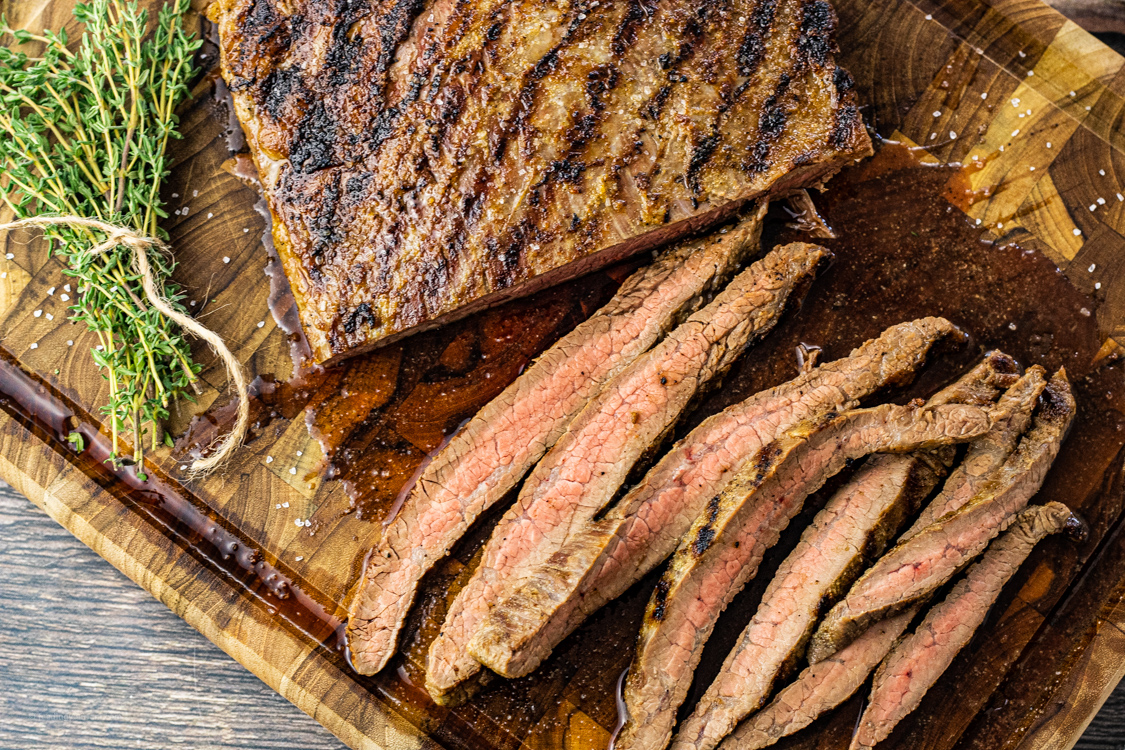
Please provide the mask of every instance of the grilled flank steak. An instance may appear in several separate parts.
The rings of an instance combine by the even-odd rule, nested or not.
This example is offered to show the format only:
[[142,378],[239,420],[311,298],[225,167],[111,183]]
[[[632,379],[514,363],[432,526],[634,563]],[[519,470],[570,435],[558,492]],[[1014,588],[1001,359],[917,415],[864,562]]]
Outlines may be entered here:
[[834,64],[836,16],[826,0],[601,0],[428,0],[372,0],[333,4],[303,0],[217,0],[208,11],[218,25],[223,69],[273,216],[273,233],[315,360],[329,361],[519,294],[531,291],[718,223],[752,197],[821,182],[844,163],[871,152],[848,74]]

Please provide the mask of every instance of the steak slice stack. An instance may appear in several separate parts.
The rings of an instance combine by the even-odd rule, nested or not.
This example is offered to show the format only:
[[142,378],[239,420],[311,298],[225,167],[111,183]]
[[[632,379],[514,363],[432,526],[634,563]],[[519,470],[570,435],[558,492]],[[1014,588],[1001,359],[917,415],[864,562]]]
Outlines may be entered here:
[[[656,464],[637,486],[599,520],[590,522],[571,535],[563,548],[510,585],[511,594],[491,610],[469,647],[471,653],[492,670],[509,677],[523,676],[537,667],[553,648],[596,610],[619,595],[672,554],[678,542],[709,499],[720,493],[747,458],[802,420],[818,418],[832,409],[841,411],[855,406],[859,400],[887,384],[908,381],[935,341],[957,331],[946,319],[927,318],[891,327],[844,358],[816,367],[788,382],[758,394],[705,420]],[[1015,363],[999,354],[988,357],[994,369],[1001,373],[1015,372]]]
[[982,551],[994,537],[1005,529],[1039,489],[1059,449],[1075,413],[1075,404],[1064,370],[1059,370],[1045,388],[1031,430],[983,489],[959,510],[939,520],[889,551],[853,585],[846,596],[832,608],[813,636],[808,655],[811,663],[820,661],[848,643],[874,621],[902,610],[927,597]]
[[[688,318],[660,343],[621,372],[592,399],[528,477],[516,502],[495,528],[474,574],[450,605],[442,630],[431,646],[427,660],[426,688],[435,699],[444,702],[452,689],[479,670],[479,664],[465,648],[507,580],[556,551],[569,532],[592,517],[610,501],[636,461],[668,431],[683,410],[708,382],[725,372],[749,342],[771,329],[779,318],[792,291],[829,256],[820,246],[795,243],[775,249],[737,276],[711,303]],[[463,691],[454,691],[452,698],[458,699]]]
[[719,750],[760,750],[807,726],[824,713],[846,701],[862,687],[871,673],[885,657],[917,614],[920,604],[902,613],[876,623],[846,647],[830,657],[803,670],[795,681],[779,692],[769,705],[745,721],[719,745]]
[[1000,418],[991,432],[972,443],[963,460],[946,482],[941,491],[923,510],[914,524],[898,539],[899,543],[905,541],[944,516],[961,508],[981,489],[1014,450],[1020,438],[1030,425],[1033,411],[1039,397],[1046,385],[1045,370],[1038,364],[1028,369],[1023,378],[1001,397],[998,412],[1008,414],[1007,418]]
[[[688,719],[681,726],[672,745],[673,750],[711,750],[746,716],[761,708],[775,684],[800,658],[823,605],[841,595],[871,559],[881,554],[888,543],[944,476],[953,457],[950,450],[929,453],[873,455],[839,491],[837,491],[805,530],[794,551],[784,560],[763,596],[758,609],[723,664],[722,669]],[[990,366],[995,358],[990,358],[926,402],[930,407],[949,403],[966,393],[981,405],[991,403],[1000,393],[996,383],[1002,375]]]
[[751,198],[820,183],[844,164],[871,152],[849,75],[834,62],[836,17],[827,0],[738,0],[718,5],[700,0],[376,0],[338,3],[309,0],[217,0],[207,11],[218,27],[222,67],[273,217],[273,236],[315,359],[324,363],[554,283],[720,223]]
[[795,428],[762,449],[723,492],[711,501],[683,539],[649,602],[623,696],[629,717],[614,747],[659,750],[669,742],[677,709],[685,697],[703,649],[722,610],[755,573],[765,551],[770,548],[806,498],[847,463],[873,452],[905,452],[967,441],[988,431],[992,422],[988,410],[963,404],[926,407],[888,405],[834,415]]
[[348,626],[349,646],[355,668],[365,675],[380,670],[394,651],[397,635],[423,575],[446,554],[477,517],[511,490],[562,434],[573,419],[604,384],[644,353],[686,314],[694,311],[708,293],[723,287],[741,261],[756,251],[762,223],[757,213],[729,229],[704,238],[680,243],[664,251],[653,263],[630,276],[607,304],[553,345],[462,429],[422,472],[413,490],[390,523],[365,569],[352,606]]
[[919,705],[924,695],[950,665],[957,654],[969,641],[986,616],[1006,582],[1012,577],[1038,542],[1048,535],[1070,528],[1079,534],[1084,533],[1082,522],[1062,503],[1053,502],[1046,505],[1028,508],[1016,515],[1013,524],[953,588],[945,599],[930,611],[915,632],[898,644],[878,669],[870,697],[850,746],[851,750],[869,750],[890,734],[895,725]]

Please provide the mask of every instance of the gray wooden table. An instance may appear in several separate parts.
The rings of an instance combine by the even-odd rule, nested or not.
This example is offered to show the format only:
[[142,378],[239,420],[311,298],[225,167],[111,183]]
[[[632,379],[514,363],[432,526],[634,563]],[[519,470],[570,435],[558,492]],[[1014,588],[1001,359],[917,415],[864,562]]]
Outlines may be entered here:
[[[162,750],[176,746],[196,749],[227,748],[339,749],[344,746],[321,726],[286,701],[14,491],[0,488],[0,750],[95,748]],[[1125,684],[1114,693],[1077,746],[1081,750],[1125,750]]]

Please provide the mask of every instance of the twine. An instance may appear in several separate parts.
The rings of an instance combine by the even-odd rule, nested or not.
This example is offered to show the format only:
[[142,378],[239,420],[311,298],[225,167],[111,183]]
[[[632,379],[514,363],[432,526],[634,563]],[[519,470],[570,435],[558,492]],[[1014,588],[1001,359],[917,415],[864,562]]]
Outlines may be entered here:
[[190,466],[193,474],[208,474],[225,462],[244,441],[249,421],[249,395],[245,375],[241,365],[219,336],[188,315],[174,309],[158,289],[148,258],[148,250],[168,251],[168,247],[158,239],[140,234],[129,228],[79,216],[68,215],[31,217],[0,225],[0,231],[29,227],[45,228],[50,226],[63,225],[93,229],[106,234],[106,240],[92,247],[90,251],[93,255],[100,255],[122,244],[132,250],[135,269],[141,278],[143,289],[148,300],[157,310],[208,344],[223,363],[230,379],[234,384],[239,399],[236,423],[231,432],[219,442],[217,449],[210,456],[194,460]]

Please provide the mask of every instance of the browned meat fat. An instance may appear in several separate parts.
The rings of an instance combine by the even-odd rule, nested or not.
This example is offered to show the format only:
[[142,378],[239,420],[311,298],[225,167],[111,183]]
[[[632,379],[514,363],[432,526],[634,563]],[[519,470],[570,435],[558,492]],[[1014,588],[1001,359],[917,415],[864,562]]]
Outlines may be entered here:
[[229,86],[273,217],[273,235],[315,359],[324,363],[576,275],[722,222],[750,198],[820,183],[842,165],[871,151],[848,74],[834,63],[836,15],[826,0],[741,0],[719,5],[701,0],[473,0],[377,0],[343,3],[308,0],[216,0],[207,11],[218,27],[222,74]]
[[[691,716],[683,722],[672,744],[673,750],[712,750],[744,717],[762,707],[773,687],[800,658],[822,608],[842,594],[867,563],[879,555],[909,517],[915,513],[953,461],[952,449],[933,453],[886,454],[870,457],[846,485],[839,489],[803,533],[795,549],[781,565],[762,598],[759,607]],[[930,399],[928,406],[947,404],[966,394],[977,404],[987,395],[989,403],[999,395],[999,389],[989,385],[1006,376],[993,368],[996,357],[987,357],[982,364]]]
[[[668,452],[637,486],[599,520],[589,522],[568,536],[565,546],[513,584],[515,590],[492,610],[470,644],[470,652],[489,668],[508,677],[519,677],[535,669],[557,644],[607,601],[613,600],[669,556],[708,500],[721,492],[749,456],[799,422],[855,407],[860,399],[889,384],[909,380],[934,342],[957,331],[946,319],[926,318],[893,326],[839,360],[816,367],[783,384],[757,394],[707,419]],[[1014,371],[1014,362],[996,360],[991,369],[996,373]]]
[[682,540],[650,600],[638,640],[637,650],[625,685],[624,698],[629,718],[616,740],[616,749],[662,750],[669,741],[676,712],[686,694],[704,646],[722,610],[755,573],[765,551],[771,547],[806,498],[847,463],[873,452],[903,452],[967,441],[988,431],[991,423],[989,412],[979,407],[959,405],[928,407],[886,405],[827,417],[815,424],[804,424],[762,449],[722,494],[711,501]]
[[889,551],[853,585],[846,596],[832,608],[813,636],[808,655],[812,664],[837,651],[874,621],[904,609],[913,603],[927,597],[981,552],[995,536],[1006,528],[1040,488],[1064,438],[1075,412],[1075,405],[1064,370],[1059,370],[1043,391],[1042,402],[1029,432],[993,478],[982,490],[959,510],[946,516]]
[[401,624],[412,603],[420,579],[466,531],[476,518],[511,490],[554,443],[599,388],[644,353],[686,314],[695,311],[707,293],[724,286],[740,262],[757,250],[762,218],[757,213],[732,227],[705,238],[683,242],[664,251],[653,263],[630,276],[606,305],[543,353],[528,369],[474,417],[427,466],[371,556],[351,607],[348,634],[352,663],[363,675],[379,671],[393,652]]
[[768,706],[746,720],[719,745],[719,750],[760,750],[774,744],[780,739],[806,727],[823,714],[844,702],[859,690],[917,614],[919,606],[898,615],[876,623],[850,644],[832,656],[803,670],[794,682],[779,692]]
[[520,579],[523,570],[556,552],[570,530],[588,521],[610,501],[639,457],[661,440],[683,410],[711,380],[722,375],[750,342],[774,327],[794,289],[829,256],[823,247],[796,242],[772,251],[737,276],[710,304],[691,316],[660,343],[615,377],[589,402],[526,480],[517,500],[499,522],[484,550],[482,561],[449,607],[441,632],[431,645],[427,660],[426,688],[436,700],[445,701],[452,688],[479,671],[479,664],[465,649],[492,604],[501,596],[508,581]]
[[851,750],[869,750],[888,736],[896,725],[919,705],[924,695],[949,666],[980,625],[1005,584],[1019,568],[1037,543],[1046,536],[1068,528],[1078,529],[1083,525],[1064,504],[1053,502],[1043,506],[1033,506],[1019,513],[1010,529],[989,546],[988,550],[940,604],[934,606],[914,633],[898,644],[878,669],[868,703],[851,744]]

